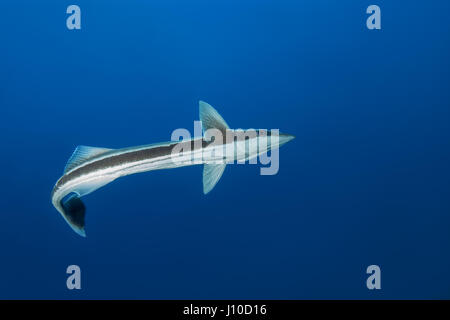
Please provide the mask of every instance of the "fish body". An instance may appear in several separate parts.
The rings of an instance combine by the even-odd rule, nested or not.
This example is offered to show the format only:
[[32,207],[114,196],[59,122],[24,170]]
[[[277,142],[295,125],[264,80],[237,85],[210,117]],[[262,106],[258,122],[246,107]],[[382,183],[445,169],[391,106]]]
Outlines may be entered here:
[[[184,166],[204,164],[203,179],[203,190],[205,194],[211,191],[220,178],[226,165],[235,161],[242,161],[252,159],[263,153],[278,147],[294,138],[293,136],[280,134],[274,139],[258,135],[242,139],[227,140],[226,135],[229,130],[228,125],[213,107],[204,102],[199,101],[200,117],[205,133],[203,137],[178,141],[173,141],[119,149],[113,149],[83,146],[78,146],[67,163],[63,176],[56,182],[51,195],[53,205],[75,232],[82,236],[86,236],[85,229],[85,207],[80,198],[121,177],[137,173],[155,170],[175,168]],[[212,130],[219,134],[213,136],[219,139],[211,139],[207,133]]]

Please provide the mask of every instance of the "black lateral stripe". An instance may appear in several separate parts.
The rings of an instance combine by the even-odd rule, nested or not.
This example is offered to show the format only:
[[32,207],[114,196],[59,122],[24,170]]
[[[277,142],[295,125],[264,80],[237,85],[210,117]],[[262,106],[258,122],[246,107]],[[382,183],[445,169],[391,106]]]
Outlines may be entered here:
[[[71,180],[94,171],[100,170],[104,168],[122,165],[122,164],[141,161],[149,159],[162,157],[170,155],[174,147],[183,144],[191,144],[190,149],[194,151],[199,148],[195,142],[200,139],[177,143],[170,144],[172,145],[154,147],[122,153],[101,159],[80,167],[74,170],[60,179],[57,184],[58,187]],[[200,148],[206,147],[209,143],[201,139],[202,141]]]

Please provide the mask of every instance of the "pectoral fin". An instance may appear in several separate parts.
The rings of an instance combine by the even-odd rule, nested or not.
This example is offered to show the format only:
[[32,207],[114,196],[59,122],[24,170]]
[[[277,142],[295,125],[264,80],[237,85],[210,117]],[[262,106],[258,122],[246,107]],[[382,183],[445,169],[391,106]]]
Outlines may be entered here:
[[203,176],[203,190],[204,194],[206,194],[210,192],[214,187],[220,179],[223,173],[226,166],[226,164],[206,164],[204,165]]
[[209,129],[217,129],[221,131],[225,136],[226,130],[230,128],[228,125],[219,113],[212,106],[207,103],[203,101],[199,101],[199,109],[200,119],[202,123],[202,128],[204,132]]

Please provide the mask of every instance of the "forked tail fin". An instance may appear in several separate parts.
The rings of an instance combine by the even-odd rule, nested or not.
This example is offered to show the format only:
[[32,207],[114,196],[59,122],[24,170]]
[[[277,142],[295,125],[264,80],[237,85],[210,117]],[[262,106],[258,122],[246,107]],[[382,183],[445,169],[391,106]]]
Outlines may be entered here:
[[75,232],[80,235],[84,237],[86,236],[85,229],[85,213],[86,209],[84,204],[80,198],[76,193],[72,192],[62,199],[60,203],[63,211],[63,216],[68,223]]

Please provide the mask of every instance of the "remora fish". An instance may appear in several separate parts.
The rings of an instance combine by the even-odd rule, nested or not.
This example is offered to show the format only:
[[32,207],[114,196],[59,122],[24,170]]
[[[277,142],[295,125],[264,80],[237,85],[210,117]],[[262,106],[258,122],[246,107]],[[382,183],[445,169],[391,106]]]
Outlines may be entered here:
[[[277,148],[293,139],[293,135],[280,134],[274,139],[267,137],[262,144],[260,135],[245,140],[231,141],[235,149],[242,152],[222,152],[227,143],[225,136],[229,129],[228,125],[215,109],[207,103],[200,101],[199,108],[203,131],[216,130],[223,134],[223,139],[214,140],[203,137],[179,141],[175,141],[118,149],[112,149],[83,146],[78,146],[73,153],[66,165],[63,176],[58,180],[52,192],[52,203],[75,232],[82,236],[86,236],[85,229],[85,207],[80,198],[90,193],[122,176],[154,170],[173,168],[197,164],[204,164],[203,177],[203,190],[205,194],[212,190],[221,177],[227,163],[231,163],[237,160],[252,159],[269,150]],[[172,152],[175,148],[189,150],[177,153]],[[252,143],[253,138],[257,144]]]

